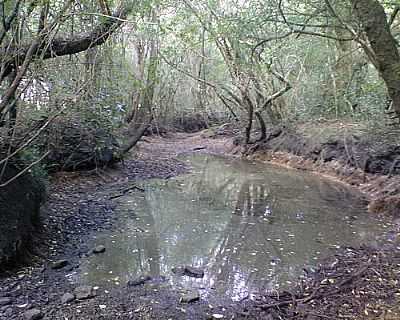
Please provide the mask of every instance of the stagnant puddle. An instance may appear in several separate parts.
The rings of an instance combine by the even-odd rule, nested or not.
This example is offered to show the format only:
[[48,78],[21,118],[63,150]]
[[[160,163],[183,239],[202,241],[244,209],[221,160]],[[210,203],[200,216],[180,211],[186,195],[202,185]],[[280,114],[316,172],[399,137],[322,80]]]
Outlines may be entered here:
[[[75,280],[94,285],[125,285],[127,280],[137,278],[142,275],[165,276],[175,288],[198,288],[204,297],[212,292],[228,294],[234,300],[253,294],[288,286],[302,274],[303,268],[314,264],[321,256],[325,256],[340,246],[356,246],[382,240],[390,226],[389,221],[383,221],[366,212],[365,204],[359,193],[340,184],[298,171],[257,163],[208,155],[191,155],[184,158],[193,169],[192,173],[168,180],[153,180],[143,184],[144,191],[135,190],[116,200],[118,204],[119,219],[114,231],[98,234],[93,245],[105,245],[106,253],[91,256],[83,261]],[[198,279],[173,274],[172,269],[183,264],[201,268],[206,272],[204,278]]]

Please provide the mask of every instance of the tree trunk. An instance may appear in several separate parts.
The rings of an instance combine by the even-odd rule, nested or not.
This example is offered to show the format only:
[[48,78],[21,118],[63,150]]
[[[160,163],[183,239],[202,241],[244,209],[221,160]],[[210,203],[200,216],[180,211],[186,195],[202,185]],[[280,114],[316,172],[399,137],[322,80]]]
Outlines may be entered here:
[[152,120],[152,115],[150,114],[148,119],[147,120],[143,120],[143,123],[137,128],[133,134],[123,146],[122,145],[121,151],[122,155],[123,155],[130,151],[140,140],[145,133],[146,130],[149,126]]
[[[136,62],[135,60],[136,65],[133,71],[137,80],[138,80],[142,83],[145,83],[145,74],[146,56],[147,54],[145,48],[146,45],[145,42],[138,39],[135,48],[136,58],[135,56]],[[138,112],[140,105],[142,92],[142,88],[136,88],[132,93],[130,100],[132,104],[130,110],[128,110],[125,121],[129,124],[130,122],[137,122]]]
[[266,125],[264,120],[260,111],[255,111],[255,113],[254,113],[257,118],[260,125],[260,128],[261,132],[260,137],[258,141],[263,141],[265,140],[267,135],[266,134]]
[[[249,92],[245,91],[248,89],[243,89],[243,85],[240,90],[241,100],[241,105],[243,105],[247,113],[247,123],[245,127],[245,143],[246,145],[250,143],[251,139],[251,134],[253,126],[254,114],[254,105],[249,94]],[[238,82],[242,81],[241,80],[240,78]]]
[[356,15],[360,21],[368,38],[371,48],[375,55],[375,64],[387,87],[389,97],[392,99],[393,109],[400,118],[400,56],[397,48],[395,39],[391,33],[389,24],[383,6],[376,0],[350,0],[350,3],[353,5]]

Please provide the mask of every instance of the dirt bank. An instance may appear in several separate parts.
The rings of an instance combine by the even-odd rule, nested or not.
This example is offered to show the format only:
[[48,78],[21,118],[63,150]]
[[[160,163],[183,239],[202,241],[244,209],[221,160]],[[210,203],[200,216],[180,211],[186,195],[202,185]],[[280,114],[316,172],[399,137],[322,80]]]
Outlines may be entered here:
[[[8,181],[10,181],[0,188],[0,269],[5,268],[19,258],[28,257],[31,248],[32,238],[40,224],[40,207],[45,193],[44,186],[29,175],[23,175],[17,179],[13,179],[21,170],[18,166],[18,164],[5,164],[6,170],[0,174],[1,179],[0,184]],[[3,171],[3,166],[0,167]]]
[[[400,217],[400,145],[393,136],[396,132],[389,134],[393,137],[388,138],[383,134],[370,135],[360,130],[356,130],[348,125],[337,123],[330,123],[326,124],[307,124],[308,128],[291,128],[279,127],[269,130],[266,141],[255,143],[239,150],[253,160],[270,162],[302,170],[311,171],[349,184],[358,188],[367,195],[370,202],[369,209],[371,213],[386,213],[396,217]],[[332,126],[336,131],[332,132]]]

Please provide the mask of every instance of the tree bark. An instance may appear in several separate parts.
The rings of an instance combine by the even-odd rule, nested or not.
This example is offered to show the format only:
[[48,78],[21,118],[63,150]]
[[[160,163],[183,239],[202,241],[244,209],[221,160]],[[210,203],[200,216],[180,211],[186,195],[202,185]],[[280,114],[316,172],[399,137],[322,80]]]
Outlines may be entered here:
[[242,96],[243,102],[246,106],[247,114],[248,115],[247,124],[245,128],[245,143],[246,145],[250,143],[251,137],[251,133],[253,125],[254,113],[254,108],[253,104],[251,100],[248,96],[246,92],[241,92]]
[[393,104],[393,109],[400,118],[400,56],[397,48],[395,39],[391,33],[389,24],[383,6],[376,0],[349,0],[353,7],[356,15],[362,25],[371,47],[375,55],[375,60],[377,69],[384,81]]
[[137,128],[133,134],[121,148],[121,151],[122,155],[123,155],[129,152],[140,140],[145,133],[147,128],[148,128],[151,123],[153,118],[151,114],[150,114],[147,120],[143,120],[143,123]]
[[254,113],[257,118],[260,125],[260,129],[261,131],[260,136],[258,140],[260,142],[265,140],[267,136],[266,131],[266,125],[262,115],[260,111],[255,111],[255,113]]

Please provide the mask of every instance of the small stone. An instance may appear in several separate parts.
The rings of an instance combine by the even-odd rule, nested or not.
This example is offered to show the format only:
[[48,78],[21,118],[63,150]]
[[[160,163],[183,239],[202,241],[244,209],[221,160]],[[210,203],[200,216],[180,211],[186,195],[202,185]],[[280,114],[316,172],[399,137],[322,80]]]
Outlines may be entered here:
[[31,309],[27,311],[23,314],[24,319],[27,320],[38,320],[43,318],[43,315],[41,311],[37,309]]
[[128,286],[138,286],[143,285],[147,282],[153,279],[149,276],[142,276],[136,279],[129,280],[127,283]]
[[0,298],[0,306],[4,306],[8,305],[12,303],[12,300],[10,298],[6,297],[2,298]]
[[189,266],[185,266],[184,271],[185,275],[190,276],[188,277],[203,278],[204,276],[204,271],[202,269]]
[[97,254],[104,253],[106,250],[105,246],[101,245],[97,246],[91,251],[95,254]]
[[173,273],[179,276],[183,276],[185,274],[185,270],[184,267],[173,267],[171,270]]
[[55,270],[61,269],[68,265],[70,263],[66,260],[59,260],[57,261],[56,261],[51,264],[51,268]]
[[4,314],[9,317],[12,317],[10,316],[14,314],[12,313],[14,313],[12,308],[10,307],[6,309]]
[[172,268],[172,272],[177,275],[180,276],[187,276],[197,278],[203,278],[204,276],[204,272],[202,269],[189,266],[183,266],[185,267],[179,266],[181,267],[176,267]]
[[190,303],[195,302],[200,300],[200,295],[199,293],[194,291],[186,294],[181,297],[180,302],[183,303]]
[[61,298],[61,302],[62,304],[66,304],[72,302],[74,299],[75,301],[75,296],[73,294],[69,293],[65,293]]
[[94,292],[93,287],[89,286],[82,286],[75,288],[74,292],[76,300],[82,300],[89,299],[94,297]]

